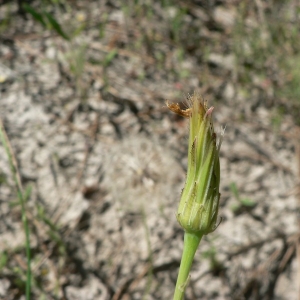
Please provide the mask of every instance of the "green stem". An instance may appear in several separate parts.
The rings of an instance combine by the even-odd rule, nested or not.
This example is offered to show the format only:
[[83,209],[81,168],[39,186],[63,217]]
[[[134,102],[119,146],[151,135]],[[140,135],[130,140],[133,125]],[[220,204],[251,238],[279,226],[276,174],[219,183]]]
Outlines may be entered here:
[[186,286],[188,282],[188,278],[194,257],[196,251],[203,235],[198,235],[193,233],[189,233],[185,232],[184,237],[184,244],[180,267],[174,294],[173,300],[180,300],[184,299],[184,294]]
[[30,235],[27,217],[26,215],[25,198],[21,181],[18,171],[17,163],[15,158],[8,138],[1,119],[0,120],[0,140],[4,147],[7,154],[14,182],[15,182],[18,198],[21,205],[21,210],[22,220],[25,232],[26,255],[27,259],[27,263],[26,286],[26,300],[30,300],[31,288],[31,263],[30,240]]
[[30,240],[30,235],[27,217],[26,215],[26,211],[24,198],[23,194],[20,194],[19,192],[19,197],[21,204],[22,218],[23,224],[25,231],[26,248],[27,266],[26,285],[26,300],[30,300],[31,288],[31,259]]

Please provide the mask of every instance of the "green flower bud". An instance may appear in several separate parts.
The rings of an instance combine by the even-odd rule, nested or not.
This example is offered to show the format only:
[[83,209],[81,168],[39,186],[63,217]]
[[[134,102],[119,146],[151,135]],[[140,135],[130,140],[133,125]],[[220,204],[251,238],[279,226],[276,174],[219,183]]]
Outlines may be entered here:
[[212,115],[213,107],[209,108],[200,96],[195,93],[193,96],[189,97],[189,109],[181,110],[178,104],[172,104],[166,103],[169,109],[178,114],[190,119],[189,140],[188,165],[187,177],[185,186],[182,192],[176,219],[186,232],[205,235],[215,230],[217,226],[216,224],[218,213],[220,195],[219,191],[220,175],[219,153],[221,144],[221,139],[217,141],[212,122]]

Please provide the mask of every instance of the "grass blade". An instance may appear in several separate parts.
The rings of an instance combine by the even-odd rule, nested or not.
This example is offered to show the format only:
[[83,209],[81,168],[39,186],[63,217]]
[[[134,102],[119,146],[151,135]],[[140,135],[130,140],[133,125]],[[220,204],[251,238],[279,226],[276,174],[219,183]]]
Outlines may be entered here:
[[43,15],[35,10],[34,8],[29,5],[25,3],[23,5],[24,10],[30,14],[31,14],[34,19],[40,23],[41,23],[44,28],[48,27],[47,26],[47,25],[43,18]]
[[14,156],[13,151],[1,120],[0,118],[0,139],[5,149],[8,159],[13,178],[15,183],[18,197],[21,208],[22,220],[25,233],[25,242],[27,263],[26,286],[26,300],[30,300],[31,286],[31,261],[30,240],[30,235],[27,217],[26,214],[25,203],[30,194],[31,188],[26,189],[26,193],[23,193],[23,189],[19,174],[16,160]]
[[60,25],[53,16],[49,13],[46,12],[44,13],[52,27],[58,34],[66,40],[69,40],[69,38],[66,34],[62,29]]

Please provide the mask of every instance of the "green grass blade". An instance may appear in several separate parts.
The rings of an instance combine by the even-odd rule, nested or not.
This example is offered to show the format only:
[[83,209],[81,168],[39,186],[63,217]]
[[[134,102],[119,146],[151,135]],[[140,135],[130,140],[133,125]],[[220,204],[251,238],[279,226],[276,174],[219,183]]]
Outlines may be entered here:
[[24,10],[30,14],[31,14],[33,18],[37,21],[45,28],[47,27],[47,26],[46,22],[45,22],[42,14],[38,12],[32,7],[29,5],[25,3],[23,5]]
[[53,29],[62,37],[66,40],[69,40],[70,39],[67,34],[63,31],[60,25],[53,16],[49,13],[45,12],[44,14],[47,18]]
[[5,149],[8,159],[13,178],[15,183],[18,197],[21,207],[21,212],[23,225],[25,233],[25,243],[27,263],[26,280],[26,300],[30,300],[31,288],[31,260],[30,239],[30,235],[28,223],[25,206],[25,199],[29,197],[31,189],[27,189],[24,194],[19,174],[16,160],[14,156],[13,151],[1,120],[0,118],[0,139]]

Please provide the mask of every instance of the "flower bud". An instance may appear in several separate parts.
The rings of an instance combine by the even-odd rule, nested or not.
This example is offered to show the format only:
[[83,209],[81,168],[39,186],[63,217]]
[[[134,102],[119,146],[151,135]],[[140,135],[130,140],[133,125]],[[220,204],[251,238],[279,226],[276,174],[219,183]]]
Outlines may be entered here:
[[180,115],[190,119],[189,139],[188,168],[185,186],[182,192],[176,219],[186,232],[205,235],[215,230],[217,226],[216,224],[218,213],[220,195],[219,191],[220,175],[219,153],[221,144],[221,139],[217,141],[212,122],[212,115],[213,107],[208,108],[207,105],[200,96],[195,93],[189,99],[189,108],[184,110],[180,108],[178,104],[171,104],[167,103],[168,108],[172,111]]

